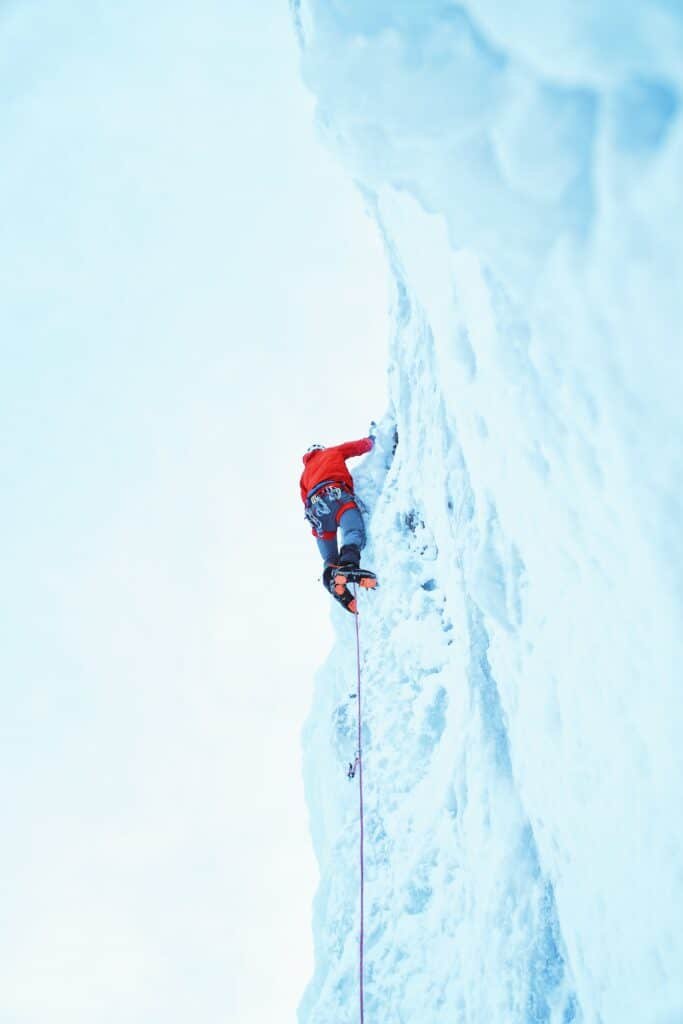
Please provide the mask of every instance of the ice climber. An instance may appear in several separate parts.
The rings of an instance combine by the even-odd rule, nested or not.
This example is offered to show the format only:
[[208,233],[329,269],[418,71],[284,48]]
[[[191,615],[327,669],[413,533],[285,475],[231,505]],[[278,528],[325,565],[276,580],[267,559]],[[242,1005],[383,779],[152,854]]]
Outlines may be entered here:
[[[365,531],[362,514],[355,500],[353,479],[346,465],[347,459],[365,454],[374,447],[374,435],[328,448],[318,444],[311,445],[303,457],[304,468],[300,480],[300,490],[305,509],[305,516],[310,523],[324,562],[322,582],[325,588],[351,613],[356,613],[356,601],[346,585],[349,580],[359,582],[361,586],[372,587],[376,585],[374,574],[360,569],[360,553],[365,543]],[[342,548],[338,549],[337,534],[340,528],[342,532]]]

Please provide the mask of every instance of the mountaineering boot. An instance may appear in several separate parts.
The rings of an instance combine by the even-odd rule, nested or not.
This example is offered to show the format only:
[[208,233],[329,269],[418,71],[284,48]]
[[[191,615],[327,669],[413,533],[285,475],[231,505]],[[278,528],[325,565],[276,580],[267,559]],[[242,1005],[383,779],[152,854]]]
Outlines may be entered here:
[[358,568],[360,564],[360,549],[354,543],[342,546],[339,556],[338,567]]
[[357,607],[357,603],[355,598],[347,588],[345,587],[342,593],[334,593],[335,599],[349,612],[356,615]]
[[341,580],[337,581],[337,575],[339,572],[339,566],[336,564],[329,564],[325,566],[322,577],[322,581],[323,585],[333,596],[338,597],[342,595],[346,589],[345,584],[345,580]]
[[336,567],[336,566],[329,564],[324,567],[322,578],[322,584],[327,591],[333,593],[333,577]]
[[356,601],[354,597],[345,585],[346,584],[337,585],[334,577],[337,570],[337,565],[326,565],[323,572],[322,579],[323,585],[342,606],[352,614],[356,614]]
[[367,569],[346,566],[342,565],[335,568],[333,577],[332,584],[335,589],[345,587],[349,583],[356,583],[361,587],[365,589],[375,589],[379,586],[376,574]]
[[367,589],[375,589],[377,585],[376,575],[368,570],[360,568],[360,550],[356,545],[350,544],[342,547],[334,574],[333,581],[334,588],[339,592],[350,582],[354,582]]
[[359,569],[360,559],[360,550],[357,545],[349,544],[341,547],[333,579],[333,590],[337,595],[341,595],[346,588],[346,584],[350,577],[350,573]]

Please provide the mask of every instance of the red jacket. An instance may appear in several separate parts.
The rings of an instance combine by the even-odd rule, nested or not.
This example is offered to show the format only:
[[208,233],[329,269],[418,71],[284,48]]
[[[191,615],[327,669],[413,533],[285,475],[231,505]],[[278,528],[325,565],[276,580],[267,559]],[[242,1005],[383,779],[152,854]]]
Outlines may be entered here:
[[351,475],[346,466],[346,459],[364,454],[372,449],[373,441],[370,437],[360,440],[346,443],[333,447],[306,453],[303,457],[304,469],[300,479],[300,489],[302,499],[305,503],[309,492],[319,484],[326,481],[342,484],[353,493],[353,483]]

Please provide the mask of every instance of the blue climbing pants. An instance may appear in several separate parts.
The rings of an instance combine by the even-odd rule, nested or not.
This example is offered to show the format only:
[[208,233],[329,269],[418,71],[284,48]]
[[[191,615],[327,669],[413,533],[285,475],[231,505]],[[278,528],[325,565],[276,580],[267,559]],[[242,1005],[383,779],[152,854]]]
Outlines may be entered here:
[[356,545],[360,550],[364,547],[366,539],[363,518],[352,493],[333,484],[318,491],[307,500],[305,514],[313,529],[321,556],[327,564],[335,562],[339,553],[337,534],[341,528],[343,545]]

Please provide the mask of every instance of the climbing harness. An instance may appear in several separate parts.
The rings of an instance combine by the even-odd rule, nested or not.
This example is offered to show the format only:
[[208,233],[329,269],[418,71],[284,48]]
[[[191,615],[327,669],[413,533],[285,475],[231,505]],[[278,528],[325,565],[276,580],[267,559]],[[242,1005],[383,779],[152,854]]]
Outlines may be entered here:
[[318,486],[316,490],[308,495],[305,507],[304,515],[312,527],[315,535],[319,539],[331,539],[335,537],[342,517],[347,510],[356,507],[356,501],[353,492],[333,483],[328,482]]
[[327,485],[311,495],[310,500],[312,504],[325,505],[324,497],[328,497],[332,501],[339,501],[342,493],[342,488],[337,485]]

